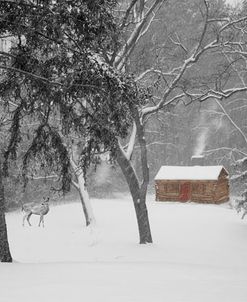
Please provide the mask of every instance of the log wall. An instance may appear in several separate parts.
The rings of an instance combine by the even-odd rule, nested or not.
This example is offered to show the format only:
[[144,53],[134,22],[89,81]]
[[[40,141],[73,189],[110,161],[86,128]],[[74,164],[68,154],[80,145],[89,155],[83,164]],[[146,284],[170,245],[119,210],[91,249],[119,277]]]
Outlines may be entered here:
[[[221,203],[229,200],[229,185],[228,180],[225,176],[215,181],[207,180],[209,181],[197,180],[190,181],[186,180],[156,180],[155,183],[156,197],[156,201],[182,201],[182,202],[186,201],[190,201],[202,203]],[[188,184],[189,182],[188,200],[182,200],[182,196],[181,188],[185,183]]]
[[[181,184],[182,183],[177,181],[173,181],[165,180],[167,181],[161,180],[157,180],[156,182],[155,180],[156,197],[156,201],[180,201],[180,197],[179,199],[180,193],[179,187]],[[167,186],[169,186],[173,185],[173,184],[178,186],[178,189],[173,191],[172,193],[172,189],[170,192],[167,192]]]
[[216,203],[220,203],[225,202],[229,200],[229,185],[228,180],[224,179],[226,180],[219,180],[218,184],[217,182],[217,187],[215,191],[215,199]]

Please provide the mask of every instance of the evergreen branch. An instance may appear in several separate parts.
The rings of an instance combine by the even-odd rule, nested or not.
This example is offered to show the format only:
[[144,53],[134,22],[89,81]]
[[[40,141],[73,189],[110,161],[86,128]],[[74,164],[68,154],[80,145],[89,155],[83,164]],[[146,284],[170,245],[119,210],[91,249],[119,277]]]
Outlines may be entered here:
[[35,135],[32,141],[30,146],[26,152],[24,156],[23,161],[22,175],[24,179],[24,185],[26,185],[28,180],[27,175],[27,170],[31,160],[35,160],[39,156],[43,159],[43,163],[45,162],[49,168],[53,167],[59,169],[62,185],[60,190],[64,192],[70,191],[69,190],[71,180],[71,176],[69,171],[70,165],[69,155],[67,150],[63,143],[62,139],[57,131],[52,129],[48,124],[42,124],[35,130]]
[[31,77],[36,79],[53,85],[60,86],[65,86],[62,83],[47,79],[47,78],[37,75],[33,73],[28,72],[20,69],[8,66],[2,65],[0,65],[0,69],[8,70],[11,71],[23,74],[29,77]]
[[17,57],[12,54],[8,52],[0,51],[0,55],[3,56],[4,56],[12,58],[16,58]]
[[13,115],[12,124],[10,128],[10,138],[9,143],[7,147],[7,149],[4,153],[4,159],[3,168],[5,175],[8,175],[8,162],[10,156],[11,158],[11,159],[15,160],[17,156],[17,147],[21,140],[21,129],[20,131],[21,125],[20,123],[21,119],[21,115],[23,107],[23,104],[20,104],[15,110]]
[[67,85],[57,81],[43,77],[33,73],[28,72],[18,68],[2,65],[0,65],[0,69],[8,70],[11,71],[25,75],[28,77],[30,77],[55,86],[65,87],[67,89],[73,87],[77,87],[90,88],[98,90],[100,90],[105,93],[106,93],[104,89],[103,88],[96,85],[90,84],[73,84]]

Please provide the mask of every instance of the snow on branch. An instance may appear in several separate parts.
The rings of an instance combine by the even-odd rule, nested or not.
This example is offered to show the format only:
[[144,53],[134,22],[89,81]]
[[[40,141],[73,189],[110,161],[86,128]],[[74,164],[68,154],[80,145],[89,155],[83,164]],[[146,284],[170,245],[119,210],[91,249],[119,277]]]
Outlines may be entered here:
[[178,35],[176,31],[175,33],[176,39],[175,41],[172,36],[169,37],[172,43],[180,47],[187,53],[188,53],[188,50],[185,46],[181,41],[181,39]]
[[121,24],[120,27],[121,30],[125,27],[126,23],[131,12],[133,8],[137,2],[139,0],[132,0],[129,6],[126,11]]
[[134,79],[137,81],[139,81],[144,78],[147,74],[152,73],[160,75],[164,77],[166,76],[175,77],[176,75],[176,73],[172,72],[174,71],[168,72],[166,73],[158,69],[152,68],[146,70],[137,77]]
[[129,141],[127,149],[126,154],[125,154],[127,159],[130,160],[131,158],[131,156],[133,152],[135,143],[136,132],[137,130],[136,125],[134,122],[133,127]]
[[219,29],[219,33],[223,32],[224,31],[230,27],[237,24],[247,20],[247,16],[244,16],[244,17],[234,20],[228,22]]
[[146,107],[142,109],[142,115],[143,117],[152,113],[154,113],[170,104],[174,103],[174,102],[179,100],[186,96],[186,94],[184,93],[177,95],[169,100],[165,102],[163,102],[164,99],[161,100],[157,105],[149,107]]
[[237,129],[237,130],[241,135],[244,139],[246,144],[247,144],[247,138],[246,136],[239,126],[235,123],[226,110],[222,104],[216,99],[215,100],[216,102],[221,109],[222,111],[228,119],[235,129]]
[[214,98],[220,100],[222,100],[230,97],[234,95],[242,92],[246,92],[247,90],[247,86],[243,86],[245,87],[233,88],[227,89],[223,91],[219,91],[211,89],[203,96],[200,99],[200,101],[204,101],[210,98]]
[[[182,63],[179,67],[174,68],[170,71],[166,72],[152,68],[145,71],[136,78],[136,80],[140,80],[148,74],[151,73],[155,73],[164,77],[169,77],[169,81],[166,79],[167,86],[160,100],[153,106],[146,107],[142,111],[143,116],[149,114],[156,112],[172,102],[182,98],[185,96],[190,98],[192,102],[193,100],[204,101],[213,98],[220,100],[227,98],[234,94],[242,92],[247,90],[246,84],[242,87],[228,89],[224,91],[220,91],[209,89],[205,92],[205,90],[196,94],[185,91],[181,94],[177,95],[179,87],[179,83],[189,69],[198,62],[198,61],[204,54],[216,49],[218,49],[222,52],[222,48],[229,44],[231,41],[222,42],[219,36],[224,34],[226,30],[235,25],[247,20],[247,16],[240,18],[236,20],[224,19],[223,25],[219,29],[215,37],[205,44],[205,36],[208,30],[208,25],[213,22],[216,22],[216,19],[209,19],[209,7],[207,1],[204,1],[205,11],[202,15],[203,17],[203,27],[197,43],[192,50],[189,51],[181,42],[181,41],[177,35],[176,40],[172,39],[173,43],[181,47],[188,53],[188,57]],[[246,55],[244,51],[238,51],[239,54]],[[169,97],[175,94],[175,97],[168,101]]]
[[[178,146],[174,144],[169,142],[167,143],[162,142],[158,141],[156,141],[146,144],[147,148],[151,147],[152,146],[156,146],[154,145],[158,146],[157,145],[170,147],[176,149],[178,149]],[[139,146],[134,147],[137,149],[138,149],[141,147]]]
[[218,148],[217,148],[203,151],[203,154],[207,154],[207,155],[217,152],[227,151],[228,152],[234,152],[239,154],[243,156],[247,156],[247,153],[244,152],[236,148],[222,147]]
[[[151,23],[149,23],[148,22],[151,15],[153,15],[152,20],[154,17],[153,13],[154,14],[158,11],[159,7],[166,1],[164,0],[155,0],[151,6],[147,11],[143,17],[139,19],[139,20],[136,24],[134,29],[129,37],[127,41],[120,50],[116,56],[114,62],[114,66],[118,68],[120,70],[122,69],[127,59],[133,50],[135,45],[144,31],[149,27]],[[143,12],[140,13],[143,14]],[[148,26],[147,23],[149,24]]]

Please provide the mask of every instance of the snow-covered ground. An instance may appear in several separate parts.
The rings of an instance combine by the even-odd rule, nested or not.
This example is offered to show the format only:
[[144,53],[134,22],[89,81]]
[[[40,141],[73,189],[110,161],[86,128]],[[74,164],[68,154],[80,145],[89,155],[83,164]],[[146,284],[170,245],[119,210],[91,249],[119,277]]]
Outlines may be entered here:
[[16,263],[10,264],[0,264],[0,302],[7,302],[76,302],[83,301],[94,302],[98,301],[117,302],[183,302],[236,302],[247,301],[247,220],[243,220],[227,205],[204,205],[189,203],[156,203],[153,196],[149,196],[148,206],[154,244],[142,246],[138,245],[138,237],[133,205],[129,197],[109,200],[92,199],[92,203],[97,221],[97,227],[93,229],[85,228],[80,202],[51,206],[51,210],[45,218],[45,228],[37,228],[38,217],[31,217],[32,227],[22,227],[22,213],[18,212],[8,214],[7,219],[11,251]]

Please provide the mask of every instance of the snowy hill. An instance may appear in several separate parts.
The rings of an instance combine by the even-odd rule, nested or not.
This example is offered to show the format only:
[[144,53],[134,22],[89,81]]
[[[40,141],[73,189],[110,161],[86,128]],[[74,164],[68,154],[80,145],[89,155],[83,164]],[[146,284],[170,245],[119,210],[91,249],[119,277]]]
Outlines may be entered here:
[[0,302],[37,302],[41,301],[58,302],[69,301],[74,302],[86,300],[90,302],[98,301],[131,302],[196,301],[239,302],[247,300],[247,220],[243,220],[227,205],[220,206],[210,205],[171,203],[155,203],[153,196],[149,196],[148,206],[154,244],[142,246],[138,245],[138,237],[133,205],[129,198],[106,200],[91,200],[97,221],[97,227],[93,229],[85,227],[80,202],[75,202],[52,207],[45,219],[45,228],[37,228],[38,217],[31,217],[32,227],[22,227],[22,212],[9,213],[7,217],[10,244],[12,255],[16,262],[12,264],[0,264]]

